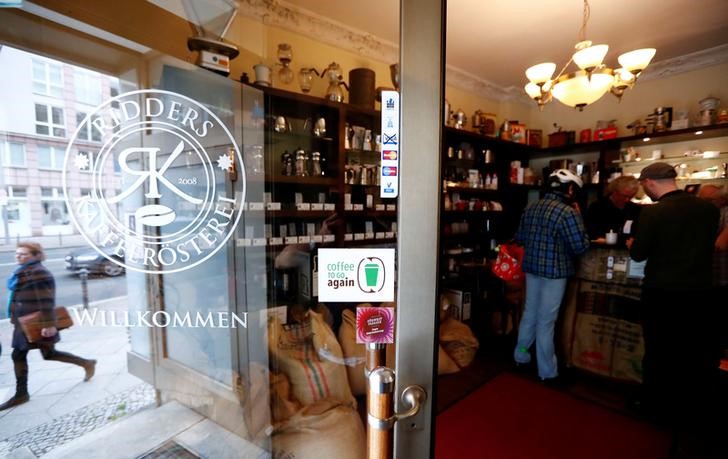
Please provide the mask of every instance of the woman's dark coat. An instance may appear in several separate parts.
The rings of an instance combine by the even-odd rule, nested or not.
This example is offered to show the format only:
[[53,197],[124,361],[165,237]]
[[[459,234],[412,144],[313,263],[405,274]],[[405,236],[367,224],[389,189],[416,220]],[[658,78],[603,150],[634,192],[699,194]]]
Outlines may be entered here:
[[14,327],[12,343],[12,347],[22,351],[37,348],[41,346],[56,343],[60,340],[60,336],[57,332],[53,337],[43,339],[34,343],[28,342],[18,322],[18,318],[35,312],[40,311],[42,319],[50,327],[55,325],[55,282],[51,273],[40,263],[32,263],[18,273],[18,281],[14,291],[13,300],[10,307],[10,319]]

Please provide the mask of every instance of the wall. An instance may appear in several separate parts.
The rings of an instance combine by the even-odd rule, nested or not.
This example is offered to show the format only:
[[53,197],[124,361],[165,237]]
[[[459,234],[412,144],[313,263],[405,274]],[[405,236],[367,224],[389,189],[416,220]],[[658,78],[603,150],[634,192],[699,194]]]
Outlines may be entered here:
[[478,109],[497,115],[498,125],[504,120],[518,120],[529,128],[543,130],[544,146],[547,146],[547,134],[554,131],[553,123],[557,123],[565,130],[574,130],[578,133],[583,129],[594,129],[598,120],[616,120],[619,136],[628,136],[634,133],[625,127],[637,119],[643,120],[658,106],[673,107],[673,113],[682,110],[688,110],[691,121],[697,118],[700,108],[698,102],[708,96],[718,97],[722,102],[722,107],[728,107],[728,85],[726,85],[728,73],[728,64],[721,64],[656,80],[639,80],[633,89],[626,92],[620,102],[612,94],[607,94],[580,112],[555,100],[548,104],[540,112],[535,102],[529,105],[514,101],[500,102],[479,97],[448,85],[445,93],[452,110],[463,109],[469,116],[467,129],[471,122],[470,116]]
[[5,107],[13,107],[12,111],[0,110],[0,131],[17,133],[29,135],[35,135],[35,118],[34,105],[27,102],[28,96],[33,94],[32,83],[32,78],[19,78],[18,75],[32,76],[32,62],[28,55],[17,50],[5,46],[0,53],[0,68],[13,69],[13,73],[9,71],[0,72],[0,99]]
[[[530,128],[543,129],[545,142],[554,122],[569,130],[594,129],[597,120],[616,120],[620,135],[629,135],[625,126],[637,119],[642,119],[659,106],[672,106],[674,110],[689,110],[692,117],[699,111],[698,101],[709,95],[721,98],[726,106],[728,102],[728,89],[725,85],[728,63],[658,80],[640,80],[634,89],[627,91],[620,104],[612,95],[607,95],[581,112],[554,101],[539,112],[535,103],[529,105],[514,101],[497,101],[463,91],[448,85],[445,93],[452,110],[463,109],[469,118],[477,109],[496,114],[499,123],[506,119],[520,121]],[[192,33],[191,27],[182,19],[143,0],[128,0],[124,2],[89,2],[81,0],[36,0],[41,5],[189,62],[194,62],[195,54],[186,49],[186,40]],[[279,28],[267,26],[238,14],[225,39],[238,45],[241,55],[232,61],[230,77],[237,80],[244,71],[254,80],[252,66],[261,61],[271,66],[276,63],[275,53],[278,43],[289,42],[293,49],[293,70],[297,73],[302,66],[311,66],[321,70],[334,60],[341,65],[347,82],[349,69],[367,66],[376,72],[376,86],[392,87],[388,67],[391,62],[375,61]],[[310,95],[322,97],[327,87],[326,80],[318,79]],[[288,86],[280,86],[275,79],[278,66],[274,68],[274,86],[300,93],[297,80]]]
[[[350,52],[277,27],[261,27],[261,24],[244,17],[238,16],[227,36],[241,48],[247,51],[233,61],[231,68],[231,77],[239,78],[242,72],[247,72],[252,82],[254,78],[253,65],[262,62],[272,68],[273,80],[273,87],[288,91],[302,93],[298,81],[298,70],[303,67],[313,67],[320,73],[332,62],[338,63],[342,68],[344,81],[349,82],[349,71],[355,68],[365,67],[374,70],[376,77],[375,87],[394,87],[390,77],[389,62],[374,61]],[[278,71],[281,67],[276,56],[277,46],[281,43],[289,43],[292,48],[293,57],[291,67],[294,73],[294,81],[286,86],[278,80]],[[315,77],[310,95],[321,97],[325,95],[328,84],[327,78]],[[345,101],[349,101],[348,92],[344,89]]]
[[500,101],[473,94],[451,85],[446,85],[446,99],[450,104],[450,108],[454,113],[461,108],[468,116],[468,121],[465,129],[470,130],[472,125],[472,115],[477,110],[481,110],[487,113],[495,114],[498,126],[505,120],[516,121],[527,124],[527,128],[530,127],[533,109],[530,105],[516,101]]

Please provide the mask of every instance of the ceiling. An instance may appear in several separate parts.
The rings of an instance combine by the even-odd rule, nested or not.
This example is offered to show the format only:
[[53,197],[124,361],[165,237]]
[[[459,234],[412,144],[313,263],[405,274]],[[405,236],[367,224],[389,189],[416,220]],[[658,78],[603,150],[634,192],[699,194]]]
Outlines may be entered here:
[[[527,81],[523,70],[537,63],[549,61],[557,64],[557,70],[567,63],[579,38],[583,12],[583,0],[524,0],[517,2],[509,0],[450,0],[447,4],[447,64],[502,89],[522,88]],[[658,48],[653,62],[665,61],[714,47],[728,48],[728,0],[589,0],[590,16],[586,29],[586,38],[597,44],[604,43],[611,46],[604,63],[610,67],[617,67],[617,56],[623,52],[644,47]],[[294,9],[302,9],[313,15],[365,33],[388,43],[398,43],[399,3],[395,0],[369,0],[365,3],[327,0],[291,0],[272,2]],[[230,8],[225,0],[150,0],[184,17],[183,2],[195,3],[198,14],[219,15]],[[238,1],[241,10],[254,1]]]

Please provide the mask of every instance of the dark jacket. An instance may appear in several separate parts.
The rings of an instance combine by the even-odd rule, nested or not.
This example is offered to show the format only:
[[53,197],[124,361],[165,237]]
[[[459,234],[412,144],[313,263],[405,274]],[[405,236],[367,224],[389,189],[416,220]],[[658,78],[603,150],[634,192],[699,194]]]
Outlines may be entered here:
[[[603,238],[611,230],[620,235],[621,234],[626,221],[631,220],[635,223],[643,206],[631,202],[627,202],[624,208],[620,209],[616,207],[609,197],[603,197],[590,205],[585,216],[585,222],[588,234],[591,239]],[[636,228],[636,224],[632,228],[632,232]]]
[[58,333],[54,336],[35,343],[29,343],[21,329],[18,318],[35,312],[40,311],[42,320],[52,327],[55,322],[55,282],[51,273],[40,263],[34,263],[21,270],[18,274],[18,280],[10,307],[10,320],[14,326],[12,345],[13,349],[25,350],[36,348],[43,344],[50,344],[58,342],[60,338]]
[[637,261],[647,260],[645,271],[644,286],[668,290],[690,290],[710,288],[712,281],[712,260],[719,219],[719,211],[713,204],[680,190],[676,190],[663,195],[656,204],[647,207],[640,212],[639,223],[629,255]]

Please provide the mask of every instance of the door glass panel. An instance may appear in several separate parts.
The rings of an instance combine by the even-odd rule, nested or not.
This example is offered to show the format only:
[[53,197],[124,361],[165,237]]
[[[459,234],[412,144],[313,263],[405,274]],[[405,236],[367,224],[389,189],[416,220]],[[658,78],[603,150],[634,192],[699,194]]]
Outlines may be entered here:
[[[0,96],[12,103],[0,104],[0,145],[16,145],[25,156],[0,170],[2,247],[14,250],[18,241],[39,242],[48,256],[43,263],[55,279],[55,304],[66,306],[74,322],[54,348],[78,356],[80,369],[44,361],[33,348],[29,351],[29,400],[0,412],[0,456],[26,446],[37,455],[76,445],[87,432],[97,432],[100,451],[113,453],[115,441],[102,433],[111,421],[135,423],[142,408],[159,426],[175,424],[180,432],[201,429],[185,440],[175,434],[154,445],[151,431],[123,447],[133,457],[180,446],[201,457],[364,457],[366,414],[363,344],[356,343],[355,312],[359,304],[383,305],[367,299],[365,290],[347,302],[319,302],[319,248],[395,249],[397,238],[398,199],[380,197],[383,177],[396,181],[398,176],[383,174],[380,89],[393,89],[396,79],[389,67],[398,61],[398,4],[388,4],[382,13],[391,19],[370,30],[348,5],[308,0],[232,11],[227,1],[218,1],[205,13],[167,9],[166,1],[134,6],[141,25],[148,14],[158,26],[185,29],[155,44],[142,35],[107,42],[66,28],[77,20],[99,28],[118,20],[112,6],[102,6],[92,15],[73,7],[63,13],[74,20],[61,25],[12,9],[1,9],[0,60]],[[100,406],[112,406],[115,411],[79,433],[38,446],[29,439],[62,420],[38,402],[52,396],[79,419]],[[0,404],[14,396],[17,379],[11,358],[0,359]],[[13,323],[0,321],[0,338],[7,354],[13,347]],[[68,388],[48,387],[55,371],[68,371]],[[17,269],[10,252],[0,262],[6,279]],[[45,413],[33,420],[23,417],[23,405]],[[188,37],[189,21],[209,33]],[[280,7],[286,10],[283,23],[269,23]],[[192,50],[156,49],[185,42]],[[226,25],[225,44],[209,37],[222,35]],[[61,51],[52,43],[72,40]],[[86,377],[82,391],[72,389]],[[9,313],[1,307],[0,320]]]

